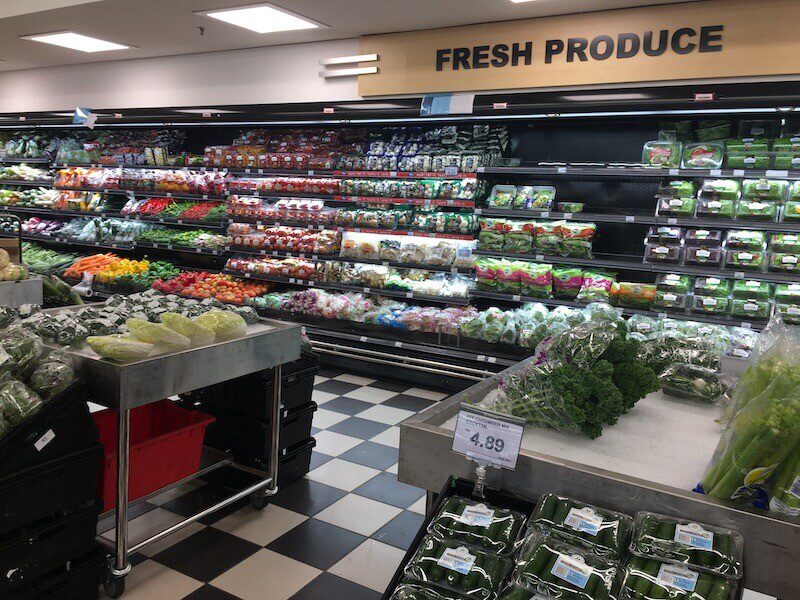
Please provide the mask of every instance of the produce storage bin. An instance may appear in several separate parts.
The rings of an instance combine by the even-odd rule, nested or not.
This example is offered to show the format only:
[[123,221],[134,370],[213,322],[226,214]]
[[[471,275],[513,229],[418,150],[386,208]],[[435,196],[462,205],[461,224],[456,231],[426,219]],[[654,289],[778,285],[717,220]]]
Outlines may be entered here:
[[41,520],[0,538],[0,596],[20,586],[33,581],[50,571],[78,557],[85,555],[95,547],[95,540],[100,504],[100,500],[93,500],[89,504],[83,505],[68,513]]
[[[265,469],[269,459],[270,422],[257,420],[222,411],[213,411],[217,421],[209,427],[206,438],[206,444],[211,447],[231,452],[238,461]],[[310,437],[313,415],[317,408],[316,403],[310,402],[300,407],[290,410],[283,409],[281,414],[280,451],[296,445]]]
[[10,431],[0,442],[0,476],[34,466],[92,446],[98,441],[98,432],[87,406],[85,386],[76,381],[61,394],[44,405],[41,410]]
[[[183,395],[203,408],[218,409],[263,421],[268,420],[273,390],[273,369],[267,369],[262,371],[234,379]],[[283,365],[281,384],[281,403],[284,408],[289,410],[309,403],[312,399],[314,379],[319,369],[318,356],[304,352],[300,359]]]
[[[158,402],[131,410],[130,448],[129,502],[135,500],[198,471],[206,427],[213,422],[214,418],[198,411],[187,410],[168,400]],[[117,429],[117,413],[111,409],[92,414],[100,434],[100,440],[105,450],[105,459],[100,472],[98,491],[103,500],[106,511],[116,507]]]
[[85,555],[62,565],[43,575],[35,580],[16,589],[13,596],[14,600],[96,600],[98,596],[102,569],[105,562],[105,554],[95,543],[96,548]]
[[61,514],[95,498],[97,490],[97,473],[102,454],[101,444],[95,444],[90,447],[40,465],[0,477],[0,536],[41,519]]

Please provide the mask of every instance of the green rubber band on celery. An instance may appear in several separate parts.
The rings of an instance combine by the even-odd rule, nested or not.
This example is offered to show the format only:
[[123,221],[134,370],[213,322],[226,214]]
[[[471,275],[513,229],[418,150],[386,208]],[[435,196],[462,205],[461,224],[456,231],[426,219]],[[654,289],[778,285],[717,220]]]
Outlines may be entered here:
[[554,495],[547,495],[543,501],[539,513],[536,518],[552,521],[555,514],[558,503],[557,497]]
[[717,577],[707,600],[728,600],[730,589],[728,581],[721,577]]

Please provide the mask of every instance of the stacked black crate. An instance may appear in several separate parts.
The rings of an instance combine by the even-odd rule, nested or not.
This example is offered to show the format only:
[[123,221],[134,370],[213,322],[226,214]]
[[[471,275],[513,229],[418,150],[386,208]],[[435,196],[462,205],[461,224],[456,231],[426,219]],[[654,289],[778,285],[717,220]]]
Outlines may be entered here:
[[[215,416],[216,420],[207,430],[205,442],[208,446],[230,452],[239,463],[266,471],[269,463],[270,409],[273,393],[273,368],[212,386],[186,396],[200,409]],[[312,353],[303,351],[301,359],[282,366],[281,389],[280,456],[278,486],[284,486],[300,478],[309,471],[311,455],[315,442],[311,434],[313,415],[318,406],[312,401],[314,378],[319,369],[317,356]]]
[[98,442],[98,435],[87,406],[85,388],[77,381],[63,393],[47,402],[42,409],[9,431],[0,442],[0,597],[12,599],[93,598],[97,596],[103,556],[95,540],[98,517],[102,507],[97,497],[97,477],[102,458],[102,448]]

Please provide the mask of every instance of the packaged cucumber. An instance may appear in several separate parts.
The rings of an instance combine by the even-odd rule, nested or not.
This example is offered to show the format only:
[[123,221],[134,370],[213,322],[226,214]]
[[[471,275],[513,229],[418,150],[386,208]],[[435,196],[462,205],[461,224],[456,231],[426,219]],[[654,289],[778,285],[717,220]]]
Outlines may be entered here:
[[430,587],[418,584],[408,580],[404,580],[395,590],[390,599],[391,600],[466,600],[465,596],[447,590]]
[[763,170],[770,169],[772,162],[772,154],[768,152],[760,152],[738,153],[732,152],[727,154],[727,167],[731,169]]
[[546,598],[569,600],[610,600],[616,597],[616,584],[619,572],[617,563],[599,556],[584,548],[572,545],[550,535],[535,534],[529,537],[520,552],[512,584],[540,594]]
[[769,140],[765,138],[740,138],[738,139],[728,140],[726,144],[726,149],[730,152],[737,152],[742,153],[754,151],[770,151]]
[[701,185],[698,195],[699,198],[710,199],[715,199],[736,200],[740,197],[741,185],[739,181],[730,179],[705,179]]
[[439,512],[431,521],[428,531],[446,540],[453,540],[488,551],[503,554],[512,553],[521,541],[520,536],[525,520],[525,516],[515,511],[495,507],[491,505],[459,496],[451,496],[443,504]]
[[732,600],[735,596],[738,586],[735,581],[709,573],[692,570],[682,565],[634,556],[629,560],[625,570],[625,577],[622,587],[622,598],[633,600]]
[[491,553],[486,553],[453,540],[445,540],[429,534],[423,540],[404,570],[406,577],[415,581],[462,595],[470,599],[487,600],[495,595],[511,567],[510,561]]
[[724,144],[713,142],[702,142],[700,143],[687,144],[684,148],[682,162],[682,167],[688,169],[718,169],[722,166],[724,153]]
[[678,167],[680,163],[682,146],[682,142],[668,141],[648,141],[643,145],[642,162],[646,166],[665,167]]
[[547,597],[509,583],[501,592],[498,597],[498,600],[547,600]]
[[742,187],[742,197],[748,199],[766,200],[780,202],[787,197],[789,189],[789,182],[785,180],[781,180],[763,179],[752,179],[744,180]]
[[740,578],[743,573],[743,538],[741,534],[733,530],[697,523],[687,519],[677,518],[649,512],[640,512],[636,514],[633,538],[629,550],[637,556],[688,565],[695,569],[731,578]]
[[625,551],[633,520],[627,515],[598,507],[575,500],[553,494],[548,494],[541,497],[532,516],[531,526],[542,532],[550,532],[555,536],[576,545],[585,547],[599,555],[615,559],[620,559]]

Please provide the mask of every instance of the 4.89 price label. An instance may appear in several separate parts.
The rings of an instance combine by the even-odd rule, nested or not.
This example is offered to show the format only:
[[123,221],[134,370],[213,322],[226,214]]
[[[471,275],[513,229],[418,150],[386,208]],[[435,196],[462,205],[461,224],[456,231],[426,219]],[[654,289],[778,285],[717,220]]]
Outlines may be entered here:
[[484,413],[480,410],[465,405],[458,416],[456,424],[452,450],[465,455],[473,459],[486,462],[501,467],[515,469],[524,429],[524,421],[509,417]]

